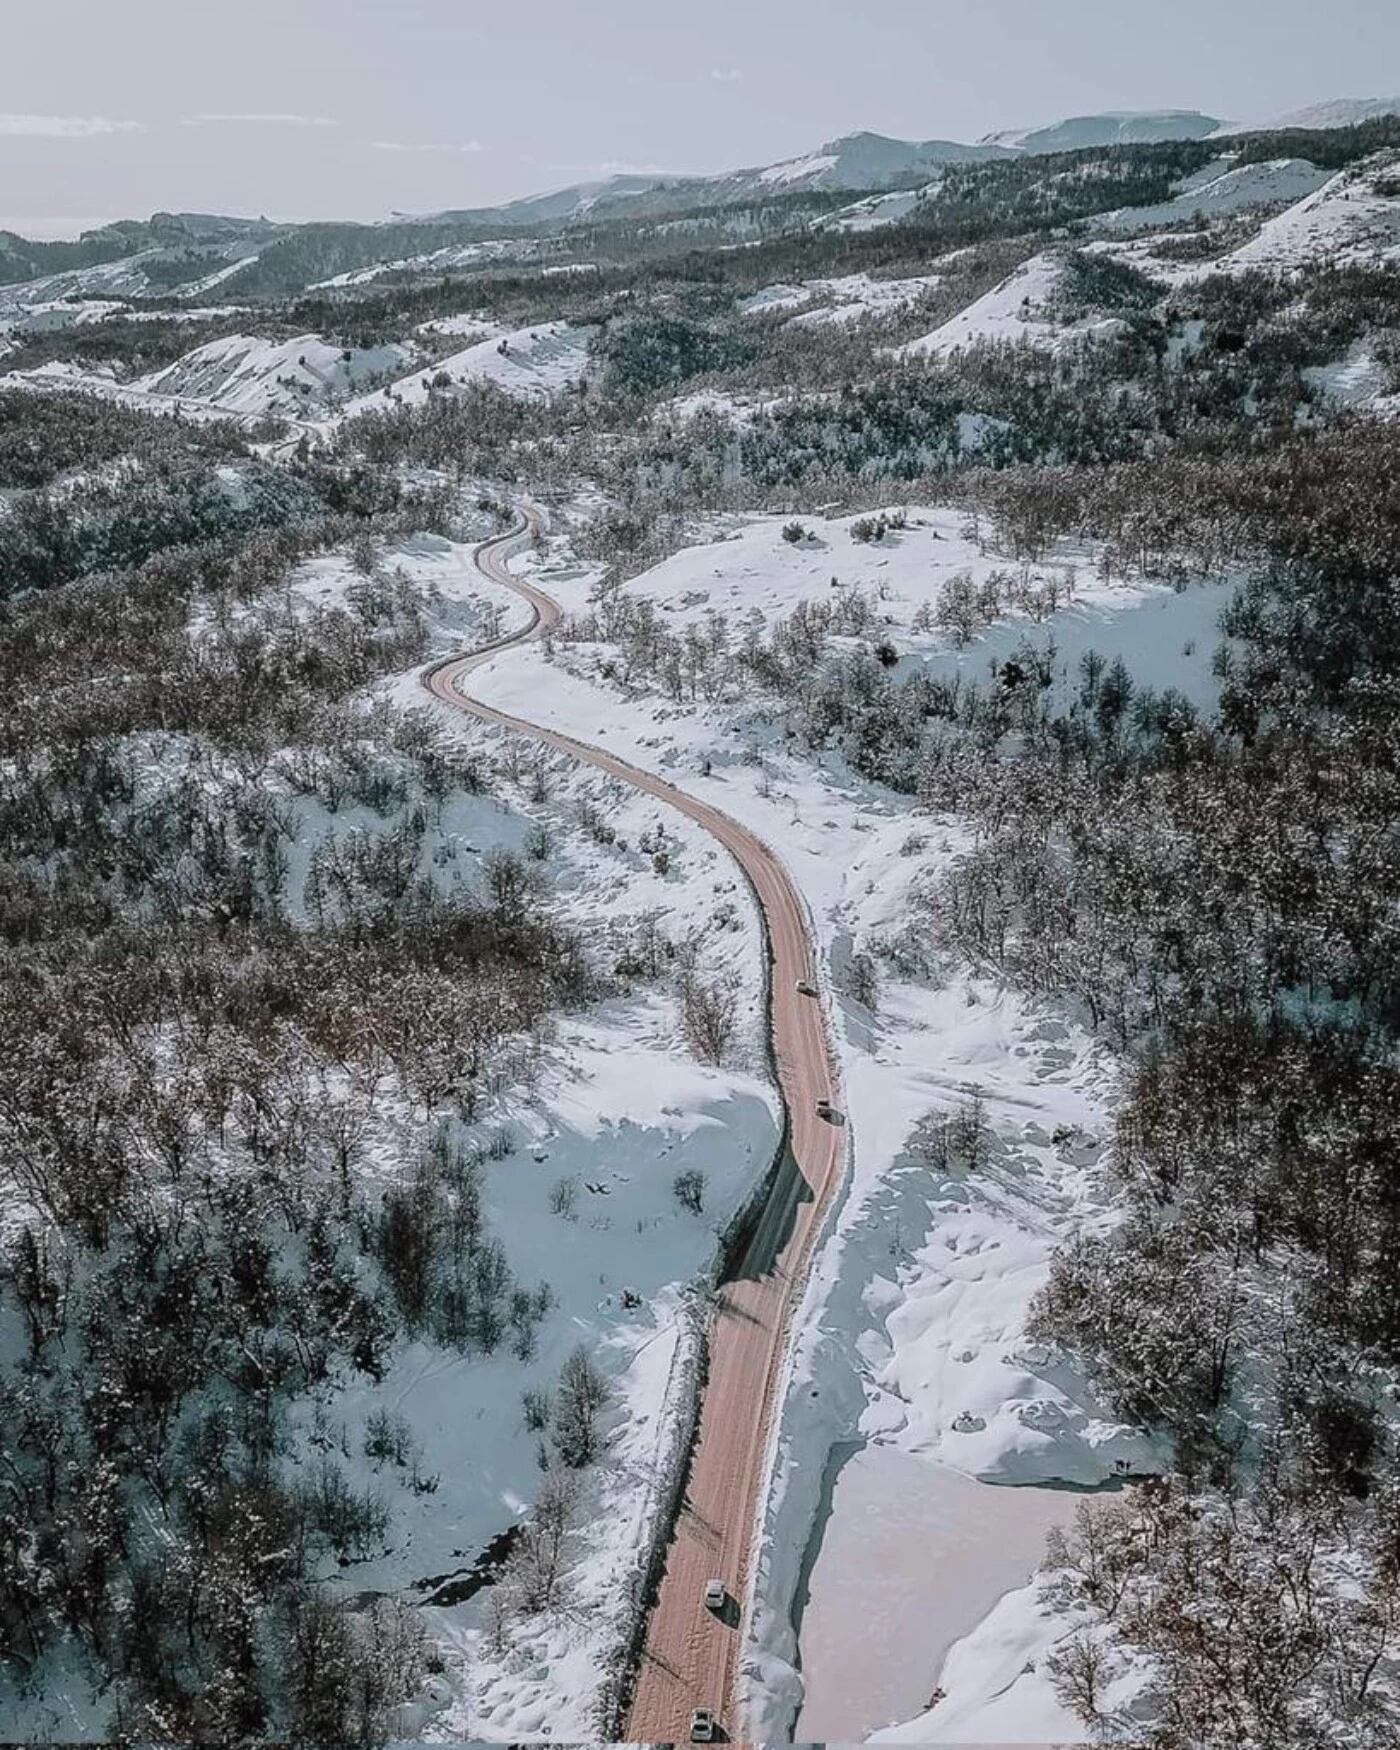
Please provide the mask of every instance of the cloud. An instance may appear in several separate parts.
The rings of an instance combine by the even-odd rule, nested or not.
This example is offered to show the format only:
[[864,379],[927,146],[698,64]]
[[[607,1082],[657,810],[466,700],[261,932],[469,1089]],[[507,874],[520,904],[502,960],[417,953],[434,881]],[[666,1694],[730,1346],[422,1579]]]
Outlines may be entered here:
[[480,141],[474,139],[463,143],[412,143],[388,140],[373,141],[374,150],[398,153],[433,153],[476,154],[487,150]]
[[261,125],[303,127],[333,127],[338,125],[335,119],[323,116],[292,113],[204,113],[183,118],[183,125],[190,127],[212,125]]
[[726,68],[715,67],[711,70],[710,77],[712,81],[724,84],[736,83],[742,80],[743,76],[742,70],[734,67]]
[[141,124],[129,121],[119,121],[99,116],[58,116],[11,114],[0,114],[0,136],[23,137],[86,138],[141,130]]

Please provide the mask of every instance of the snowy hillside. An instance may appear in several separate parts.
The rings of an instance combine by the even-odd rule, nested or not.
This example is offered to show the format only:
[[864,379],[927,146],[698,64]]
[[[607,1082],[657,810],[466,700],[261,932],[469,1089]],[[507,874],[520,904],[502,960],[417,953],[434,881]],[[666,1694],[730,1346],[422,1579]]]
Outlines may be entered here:
[[1010,148],[1029,154],[1045,154],[1097,147],[1207,138],[1221,126],[1219,120],[1194,110],[1112,112],[1069,118],[1045,126],[999,131],[985,136],[985,143]]
[[1221,128],[1221,134],[1279,130],[1324,130],[1353,126],[1387,116],[1400,114],[1400,97],[1383,98],[1326,100],[1262,120]]
[[933,181],[918,188],[873,195],[818,220],[814,228],[856,233],[904,221],[917,213],[920,204],[939,188],[939,182]]
[[968,145],[948,140],[904,141],[862,131],[827,143],[810,154],[746,172],[739,172],[725,181],[738,190],[741,186],[828,189],[868,189],[906,180],[944,164],[974,162],[1006,155],[996,144]]
[[1229,259],[1236,267],[1288,269],[1326,260],[1342,263],[1393,263],[1400,259],[1400,157],[1390,153],[1354,169],[1340,171],[1316,191],[1266,223],[1257,236],[1236,250]]
[[1196,219],[1209,219],[1255,208],[1296,202],[1315,192],[1330,180],[1331,173],[1297,157],[1237,165],[1222,157],[1182,181],[1172,200],[1150,207],[1123,208],[1099,216],[1094,222],[1096,229],[1123,230],[1170,225]]
[[278,342],[239,334],[211,341],[172,364],[130,385],[143,394],[198,400],[237,413],[309,418],[325,414],[371,383],[403,372],[414,363],[414,353],[402,344],[352,349],[332,346],[313,333]]
[[881,280],[863,272],[827,279],[814,279],[798,285],[776,284],[753,293],[738,306],[743,315],[769,315],[785,312],[800,312],[789,317],[794,323],[819,325],[850,323],[872,315],[884,315],[914,303],[942,284],[942,276],[935,274]]
[[1007,279],[927,335],[900,348],[902,358],[943,358],[980,342],[1029,345],[1054,352],[1087,340],[1104,338],[1122,329],[1121,319],[1107,316],[1088,316],[1070,320],[1057,318],[1055,304],[1063,279],[1063,267],[1052,255],[1039,254],[1021,265]]
[[578,382],[585,372],[591,330],[575,328],[564,322],[553,322],[511,332],[476,343],[374,393],[358,396],[343,409],[346,417],[390,405],[417,405],[436,393],[446,393],[472,383],[490,383],[512,395],[534,398],[550,397]]

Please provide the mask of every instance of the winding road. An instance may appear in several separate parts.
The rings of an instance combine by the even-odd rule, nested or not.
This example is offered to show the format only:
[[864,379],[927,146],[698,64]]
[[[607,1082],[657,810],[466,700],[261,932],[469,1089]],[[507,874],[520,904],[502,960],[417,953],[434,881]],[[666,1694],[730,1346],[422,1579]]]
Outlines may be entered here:
[[[483,722],[521,733],[623,780],[684,813],[730,851],[751,884],[764,924],[770,963],[770,1020],[776,1072],[788,1112],[790,1152],[736,1265],[717,1294],[710,1337],[709,1366],[689,1480],[637,1675],[628,1728],[630,1740],[655,1743],[687,1739],[692,1708],[711,1707],[729,1737],[741,1737],[736,1682],[768,1448],[776,1417],[793,1308],[826,1210],[843,1174],[846,1151],[843,1129],[816,1112],[818,1099],[840,1104],[820,998],[800,993],[799,984],[816,987],[814,943],[805,907],[791,878],[763,840],[719,809],[607,751],[488,705],[463,690],[469,672],[501,652],[541,636],[561,618],[560,606],[542,591],[511,573],[509,563],[542,525],[537,511],[527,505],[517,527],[478,548],[476,565],[489,580],[522,596],[534,611],[529,627],[472,652],[446,659],[425,672],[424,684],[438,700]],[[704,1588],[713,1577],[725,1581],[734,1608],[718,1615],[705,1608]]]

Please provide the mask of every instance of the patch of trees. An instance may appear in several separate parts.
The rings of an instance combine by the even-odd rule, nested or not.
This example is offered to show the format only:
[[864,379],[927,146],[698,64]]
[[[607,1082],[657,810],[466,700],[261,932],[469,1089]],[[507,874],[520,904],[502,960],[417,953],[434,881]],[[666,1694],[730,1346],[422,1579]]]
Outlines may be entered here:
[[191,317],[175,314],[134,319],[116,312],[99,322],[82,323],[21,336],[19,344],[5,354],[5,371],[29,371],[51,362],[114,370],[122,382],[161,370],[197,348],[228,335],[253,332],[283,339],[297,331],[276,319],[250,317],[245,311],[233,316]]
[[[519,1278],[482,1212],[486,1150],[467,1133],[503,1049],[596,987],[580,942],[552,918],[537,882],[492,865],[480,891],[444,879],[425,846],[431,813],[481,774],[428,723],[349,702],[368,679],[423,654],[420,604],[370,550],[342,608],[296,612],[280,599],[292,568],[330,536],[395,528],[387,518],[276,528],[165,551],[128,570],[5,603],[0,615],[7,684],[0,706],[0,1178],[12,1238],[0,1263],[0,1673],[18,1691],[43,1685],[55,1652],[105,1685],[112,1734],[137,1738],[382,1742],[432,1661],[416,1618],[389,1600],[366,1606],[333,1582],[392,1541],[393,1488],[431,1489],[382,1415],[364,1430],[377,1479],[364,1486],[325,1429],[325,1404],[348,1381],[380,1379],[407,1336],[471,1355],[531,1354],[549,1287]],[[357,802],[377,823],[324,834],[300,883],[292,875],[302,796],[335,811]],[[560,1424],[570,1454],[596,1439],[597,1396],[583,1380]],[[377,1192],[363,1189],[366,1152],[388,1145],[403,1165]],[[406,1148],[385,1112],[435,1132],[420,1156]]]
[[0,594],[11,596],[50,589],[96,573],[120,573],[174,551],[215,559],[219,552],[234,553],[253,536],[301,535],[326,546],[345,538],[347,520],[378,518],[383,528],[435,526],[447,509],[442,494],[406,490],[396,477],[356,463],[337,465],[315,457],[291,471],[261,462],[245,462],[235,470],[213,467],[203,451],[188,457],[164,452],[111,478],[100,477],[19,495],[0,525]]
[[[1082,1503],[1069,1533],[1051,1533],[1052,1597],[1089,1620],[1049,1656],[1049,1672],[1062,1698],[1099,1740],[1176,1750],[1195,1745],[1383,1745],[1395,1742],[1396,1634],[1400,1602],[1395,1499],[1389,1495],[1340,1549],[1337,1520],[1327,1498],[1310,1497],[1271,1469],[1249,1493],[1202,1503],[1173,1479],[1144,1484],[1109,1500]],[[1151,1655],[1146,1695],[1130,1717],[1113,1706],[1112,1686],[1125,1670],[1124,1644]]]
[[132,455],[142,466],[159,457],[205,457],[231,461],[247,458],[245,436],[232,423],[184,421],[125,406],[109,398],[68,392],[47,394],[32,391],[0,389],[0,488],[42,488],[66,471],[96,467]]
[[[1099,1722],[1106,1674],[1125,1646],[1157,1659],[1151,1744],[1301,1742],[1299,1721],[1315,1720],[1318,1742],[1388,1742],[1396,1734],[1400,1628],[1393,1599],[1395,1438],[1390,1399],[1400,1357],[1400,1305],[1395,1294],[1400,1098],[1395,1056],[1400,1014],[1400,738],[1400,625],[1393,586],[1400,564],[1393,436],[1359,429],[1242,457],[1226,469],[1171,465],[1138,482],[1133,512],[1221,539],[1256,557],[1253,572],[1222,619],[1218,709],[1204,715],[1176,696],[1145,691],[1126,667],[1088,655],[1067,702],[1024,674],[1008,688],[1007,712],[950,723],[921,775],[927,801],[968,813],[977,841],[929,903],[930,933],[1037,994],[1071,996],[1129,1059],[1109,1160],[1121,1224],[1062,1250],[1032,1313],[1032,1332],[1081,1356],[1119,1414],[1171,1436],[1175,1471],[1165,1484],[1086,1522],[1053,1562],[1097,1627],[1062,1652],[1059,1680],[1085,1719]],[[1125,477],[1097,476],[1107,519],[1124,510]],[[1010,500],[1048,484],[1035,478],[1002,486]]]
[[736,369],[756,355],[757,342],[733,325],[725,329],[651,311],[621,317],[605,327],[593,345],[597,357],[603,361],[607,384],[615,392],[627,395],[645,395],[674,388],[689,379],[706,373]]

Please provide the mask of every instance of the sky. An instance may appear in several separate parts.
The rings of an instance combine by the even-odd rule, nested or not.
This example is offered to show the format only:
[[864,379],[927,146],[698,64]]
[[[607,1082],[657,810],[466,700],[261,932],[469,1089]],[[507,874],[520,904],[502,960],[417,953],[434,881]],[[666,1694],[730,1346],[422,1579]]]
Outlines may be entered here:
[[156,210],[210,211],[281,218],[363,218],[488,204],[624,169],[712,172],[789,157],[860,127],[905,138],[965,138],[1103,109],[1192,107],[1229,120],[1255,121],[1328,97],[1392,95],[1400,86],[1400,6],[1389,0],[1098,0],[582,0],[72,0],[0,0],[0,227],[49,237]]

